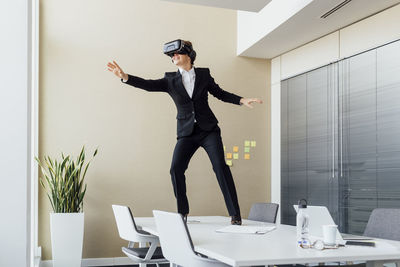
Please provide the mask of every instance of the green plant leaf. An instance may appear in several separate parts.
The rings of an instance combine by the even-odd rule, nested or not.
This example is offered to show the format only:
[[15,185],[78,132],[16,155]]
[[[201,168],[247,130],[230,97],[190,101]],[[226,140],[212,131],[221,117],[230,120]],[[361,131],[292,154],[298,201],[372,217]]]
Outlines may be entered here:
[[[83,182],[90,163],[97,154],[97,148],[95,151],[91,160],[85,165],[85,147],[83,146],[79,156],[74,160],[68,155],[61,154],[61,160],[53,159],[49,156],[45,156],[42,163],[37,156],[35,158],[40,168],[42,175],[40,178],[40,185],[46,190],[49,200],[54,212],[79,212],[83,210],[83,200],[86,193],[87,185]],[[84,170],[82,174],[82,169]]]

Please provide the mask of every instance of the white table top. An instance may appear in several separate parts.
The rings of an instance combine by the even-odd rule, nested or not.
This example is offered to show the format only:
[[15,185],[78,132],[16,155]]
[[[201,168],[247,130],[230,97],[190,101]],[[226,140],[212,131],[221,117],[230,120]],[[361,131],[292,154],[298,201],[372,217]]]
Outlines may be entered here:
[[[347,246],[336,249],[319,250],[313,249],[303,249],[296,246],[296,230],[294,226],[284,225],[277,225],[276,229],[265,234],[244,234],[218,233],[214,230],[230,225],[230,217],[214,216],[199,216],[197,217],[188,217],[188,228],[191,235],[195,250],[200,253],[223,262],[229,265],[234,266],[268,265],[279,264],[299,264],[310,263],[344,261],[355,261],[400,260],[400,242],[396,241],[383,240],[375,239],[376,247]],[[136,224],[144,230],[158,236],[153,217],[135,217]],[[243,225],[274,225],[246,220],[243,220]],[[195,220],[200,222],[191,222]]]

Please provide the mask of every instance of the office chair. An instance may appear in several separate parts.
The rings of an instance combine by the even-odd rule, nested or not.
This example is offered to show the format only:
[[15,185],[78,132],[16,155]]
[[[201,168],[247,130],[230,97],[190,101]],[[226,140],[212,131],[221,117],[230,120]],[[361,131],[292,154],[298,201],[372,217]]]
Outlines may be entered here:
[[[366,227],[364,231],[363,236],[377,238],[393,240],[400,241],[400,209],[376,208],[371,213]],[[347,267],[366,267],[366,263],[357,263],[359,264],[342,265],[340,266]],[[384,263],[394,262],[389,260],[380,262],[379,265],[383,267]],[[395,261],[396,267],[400,267],[400,261]],[[324,265],[327,267],[333,267],[335,266]]]
[[248,218],[249,220],[265,222],[271,223],[275,223],[276,221],[277,213],[279,208],[279,204],[273,203],[254,203],[251,208],[250,211]]
[[[128,246],[126,247],[122,247],[122,252],[128,256],[132,260],[136,263],[151,264],[155,264],[159,267],[159,263],[169,263],[163,256],[162,251],[160,247],[158,247],[159,241],[158,237],[137,228],[131,211],[129,207],[125,206],[116,205],[112,205],[112,207],[114,214],[119,234],[122,239],[129,241]],[[150,243],[150,247],[140,248],[134,248],[134,243]]]
[[165,258],[169,260],[172,266],[197,267],[226,267],[230,266],[216,260],[208,258],[195,252],[191,238],[186,225],[181,215],[177,213],[166,212],[155,210],[153,212],[157,229],[159,236],[161,245]]
[[400,209],[377,208],[372,211],[370,216],[366,227],[363,236],[379,238],[400,241]]

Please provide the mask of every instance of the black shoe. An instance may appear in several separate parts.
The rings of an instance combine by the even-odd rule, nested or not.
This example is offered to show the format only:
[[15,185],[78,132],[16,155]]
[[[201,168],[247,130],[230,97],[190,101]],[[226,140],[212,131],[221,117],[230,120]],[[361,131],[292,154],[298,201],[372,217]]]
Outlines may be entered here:
[[240,215],[233,215],[235,216],[231,216],[231,224],[234,225],[240,225],[242,224],[242,220]]

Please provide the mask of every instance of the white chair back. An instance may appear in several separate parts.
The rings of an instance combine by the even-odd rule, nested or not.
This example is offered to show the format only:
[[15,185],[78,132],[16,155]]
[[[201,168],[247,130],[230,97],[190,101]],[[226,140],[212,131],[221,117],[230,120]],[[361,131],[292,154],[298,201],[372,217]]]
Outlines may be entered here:
[[228,267],[228,265],[218,261],[200,256],[195,253],[189,231],[181,215],[177,213],[166,212],[155,210],[153,212],[158,233],[164,257],[174,264],[185,267]]
[[132,242],[142,242],[142,239],[146,236],[137,232],[137,228],[132,215],[130,208],[126,206],[116,205],[112,205],[112,207],[117,225],[119,236],[123,239]]
[[196,257],[196,256],[193,250],[193,245],[191,240],[186,226],[181,215],[177,213],[173,213],[155,210],[153,212],[158,233],[164,257],[173,263],[182,266],[190,266],[190,258]]
[[[129,241],[128,247],[123,247],[122,252],[126,254],[129,258],[138,263],[153,263],[157,264],[163,262],[167,262],[165,258],[163,257],[161,249],[158,247],[159,243],[158,237],[150,234],[144,231],[137,229],[132,213],[129,207],[125,206],[116,205],[112,205],[113,210],[116,222],[119,235],[122,239]],[[144,247],[136,248],[134,246],[135,243],[149,243],[150,247],[142,248]]]

